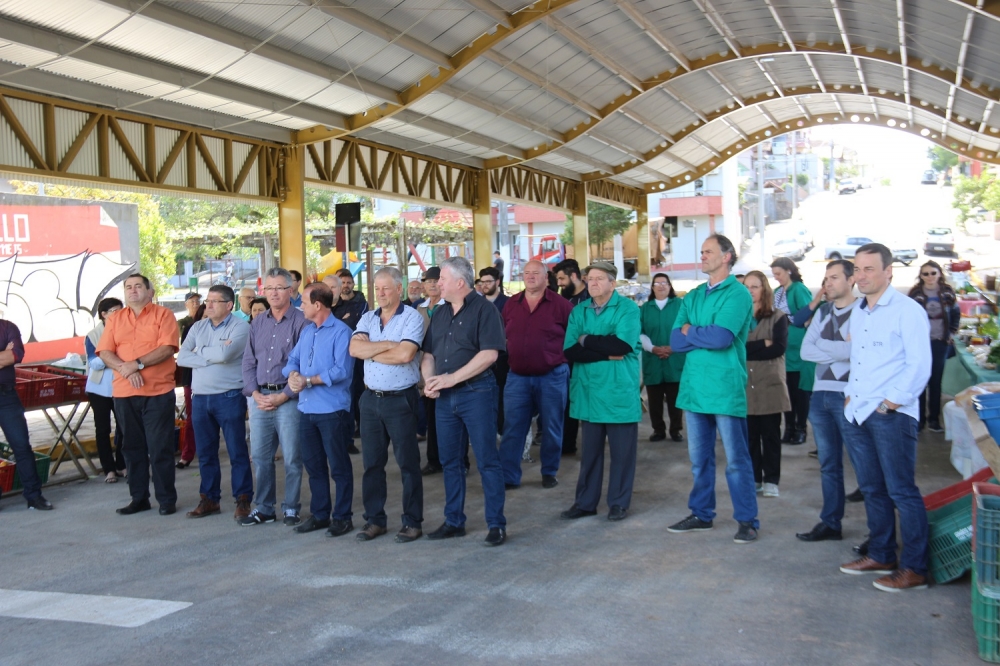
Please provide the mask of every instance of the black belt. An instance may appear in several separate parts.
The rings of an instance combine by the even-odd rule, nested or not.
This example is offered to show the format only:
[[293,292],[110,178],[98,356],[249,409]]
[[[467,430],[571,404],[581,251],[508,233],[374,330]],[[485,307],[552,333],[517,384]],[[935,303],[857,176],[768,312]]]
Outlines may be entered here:
[[280,384],[264,384],[258,385],[258,389],[261,390],[282,391],[287,385],[287,383]]
[[402,390],[391,390],[393,391],[385,390],[386,391],[371,389],[370,387],[366,387],[366,391],[367,390],[377,397],[382,398],[382,397],[399,396],[404,395],[414,388],[412,387]]
[[486,378],[491,375],[492,371],[489,370],[474,377],[456,384],[449,388],[456,389],[461,388],[466,386],[477,382]]

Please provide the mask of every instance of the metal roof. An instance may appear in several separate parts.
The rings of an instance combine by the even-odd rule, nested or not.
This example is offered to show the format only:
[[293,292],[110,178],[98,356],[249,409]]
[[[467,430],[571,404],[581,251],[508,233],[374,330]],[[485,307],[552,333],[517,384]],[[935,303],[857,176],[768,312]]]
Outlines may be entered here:
[[579,179],[610,178],[629,185],[672,185],[767,137],[820,122],[866,122],[919,133],[953,150],[997,162],[1000,120],[993,112],[1000,97],[1000,9],[977,0],[383,0],[149,0],[0,0],[0,84],[190,123],[271,140],[298,141],[297,129],[323,128],[322,137],[352,135],[472,166],[489,168],[526,162],[543,171]]

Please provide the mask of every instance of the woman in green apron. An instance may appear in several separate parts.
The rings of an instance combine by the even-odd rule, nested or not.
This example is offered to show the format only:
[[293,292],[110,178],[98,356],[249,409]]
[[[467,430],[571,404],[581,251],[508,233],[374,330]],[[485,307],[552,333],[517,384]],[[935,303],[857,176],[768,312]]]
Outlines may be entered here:
[[[789,326],[788,337],[788,344],[785,356],[786,378],[788,391],[792,409],[785,413],[785,429],[781,442],[798,445],[805,442],[810,399],[814,380],[814,364],[803,360],[800,355],[801,345],[805,335],[805,328]],[[771,266],[772,272],[779,285],[774,294],[774,307],[790,317],[812,300],[812,293],[803,283],[799,270],[793,261],[784,257],[775,259]]]

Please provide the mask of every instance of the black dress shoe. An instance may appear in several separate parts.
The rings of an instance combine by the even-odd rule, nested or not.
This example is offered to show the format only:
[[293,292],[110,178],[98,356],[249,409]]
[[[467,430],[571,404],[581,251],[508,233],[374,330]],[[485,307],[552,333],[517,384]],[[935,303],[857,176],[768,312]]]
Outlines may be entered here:
[[506,540],[506,534],[505,529],[496,527],[489,529],[488,535],[484,541],[483,545],[493,547],[502,545]]
[[679,432],[671,432],[670,435],[670,439],[674,442],[680,442],[684,441],[682,434],[678,431]]
[[845,499],[847,502],[856,503],[864,501],[864,497],[862,493],[859,488],[847,495],[846,495]]
[[309,518],[293,529],[296,533],[307,533],[326,528],[330,526],[330,519],[318,519],[314,516],[310,516]]
[[357,447],[357,446],[352,443],[348,448],[348,453],[352,455],[355,455],[360,454],[360,450]]
[[565,449],[561,452],[563,457],[571,456],[575,456],[577,453],[577,449],[573,448],[575,449]]
[[556,487],[559,483],[557,478],[553,475],[542,475],[542,487],[548,489]]
[[427,534],[426,537],[430,540],[438,540],[466,536],[466,531],[464,527],[455,527],[445,522],[437,529]]
[[176,504],[164,504],[160,506],[158,511],[160,515],[164,516],[171,515],[176,513]]
[[132,501],[124,507],[117,509],[116,512],[121,515],[132,515],[143,511],[147,511],[151,509],[150,501],[147,499],[139,501]]
[[520,484],[507,483],[505,482],[504,486],[506,491],[507,490],[515,490],[519,488],[520,488]]
[[625,519],[627,516],[627,509],[617,505],[611,507],[608,516],[608,521],[619,521]]
[[41,510],[46,511],[51,510],[54,508],[52,504],[42,496],[40,495],[35,498],[27,500],[28,509]]
[[655,432],[649,437],[649,441],[654,442],[659,441],[663,441],[667,438],[664,432]]
[[794,431],[792,428],[786,427],[782,436],[781,441],[783,443],[791,443],[794,436]]
[[794,445],[800,445],[805,443],[807,435],[805,428],[800,430],[796,430],[789,444]]
[[867,556],[869,550],[869,546],[870,538],[866,538],[861,544],[856,545],[851,548],[862,557]]
[[842,540],[842,532],[831,528],[821,521],[808,533],[797,533],[796,536],[799,540],[807,542],[815,542],[829,540]]
[[421,469],[421,475],[426,476],[440,473],[444,470],[440,465],[436,465],[429,463]]
[[327,530],[327,537],[338,537],[350,533],[355,528],[351,519],[342,520],[336,519],[329,520],[329,526]]
[[560,516],[562,519],[571,520],[579,519],[579,518],[596,515],[596,510],[584,510],[577,505],[575,503],[571,508],[561,513]]

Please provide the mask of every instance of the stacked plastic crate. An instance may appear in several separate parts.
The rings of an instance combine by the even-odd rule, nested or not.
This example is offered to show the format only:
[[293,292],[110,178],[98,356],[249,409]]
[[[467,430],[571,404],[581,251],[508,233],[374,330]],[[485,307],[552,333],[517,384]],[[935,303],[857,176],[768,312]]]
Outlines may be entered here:
[[974,498],[973,507],[973,561],[972,586],[972,612],[980,659],[1000,664],[1000,486],[976,482],[973,487]]

